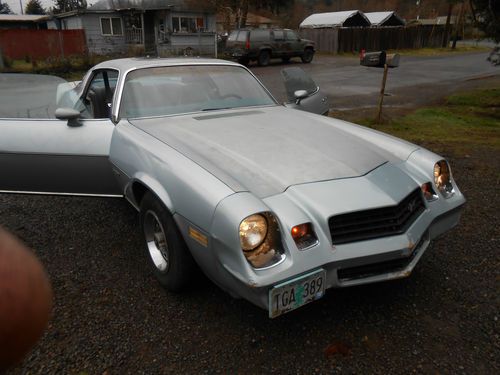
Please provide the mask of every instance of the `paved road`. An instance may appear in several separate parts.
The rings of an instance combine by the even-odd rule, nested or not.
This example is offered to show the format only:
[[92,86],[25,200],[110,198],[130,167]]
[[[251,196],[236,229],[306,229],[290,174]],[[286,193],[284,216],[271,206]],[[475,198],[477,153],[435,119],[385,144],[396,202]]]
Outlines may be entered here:
[[[386,91],[392,95],[386,99],[385,104],[395,106],[411,106],[432,100],[451,91],[455,85],[465,81],[495,75],[500,75],[500,68],[492,66],[486,59],[489,53],[471,53],[463,54],[428,57],[401,57],[400,67],[389,70]],[[300,66],[311,75],[329,97],[331,106],[335,109],[349,109],[376,106],[384,69],[359,66],[359,58],[347,57],[324,56],[316,56],[311,64],[301,64],[299,58],[289,64],[283,64],[278,60],[270,66],[266,67],[251,66],[252,71],[262,80],[279,101],[285,101],[285,93],[281,78],[280,71],[287,66]]]
[[35,118],[53,118],[56,107],[56,93],[59,84],[66,82],[64,79],[54,76],[34,74],[20,74],[0,73],[0,118],[20,117]]

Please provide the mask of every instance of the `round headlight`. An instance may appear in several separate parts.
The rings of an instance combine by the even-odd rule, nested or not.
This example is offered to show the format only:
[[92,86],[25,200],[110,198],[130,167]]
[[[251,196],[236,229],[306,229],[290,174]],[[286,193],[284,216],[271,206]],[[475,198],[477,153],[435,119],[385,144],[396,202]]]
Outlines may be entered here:
[[453,186],[451,180],[451,172],[448,164],[445,160],[441,160],[435,164],[434,169],[434,180],[436,187],[443,195],[446,198],[453,194]]
[[253,250],[263,243],[266,237],[268,228],[267,220],[264,216],[259,214],[255,214],[248,217],[243,220],[240,224],[239,230],[240,240],[241,246],[244,251],[248,251]]

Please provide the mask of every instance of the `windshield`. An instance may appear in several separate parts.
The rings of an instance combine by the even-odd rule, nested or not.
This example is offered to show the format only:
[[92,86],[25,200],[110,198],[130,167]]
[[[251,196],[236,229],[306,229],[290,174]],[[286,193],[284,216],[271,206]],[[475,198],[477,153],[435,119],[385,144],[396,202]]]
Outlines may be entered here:
[[120,108],[120,117],[131,118],[170,115],[221,109],[228,109],[253,106],[272,105],[277,104],[256,79],[245,69],[235,66],[199,65],[197,66],[177,66],[140,69],[128,74],[124,85]]

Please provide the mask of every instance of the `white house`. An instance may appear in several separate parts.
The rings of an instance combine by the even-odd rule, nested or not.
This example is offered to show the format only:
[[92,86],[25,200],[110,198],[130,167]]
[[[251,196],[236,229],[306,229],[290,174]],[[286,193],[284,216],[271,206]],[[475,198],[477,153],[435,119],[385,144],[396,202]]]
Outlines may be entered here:
[[162,55],[178,54],[189,49],[200,54],[213,54],[216,41],[215,35],[216,25],[215,13],[208,8],[198,7],[194,8],[189,1],[181,0],[101,0],[86,9],[57,14],[48,24],[48,28],[69,29],[85,29],[88,52],[100,54],[113,54],[126,53],[131,51]]

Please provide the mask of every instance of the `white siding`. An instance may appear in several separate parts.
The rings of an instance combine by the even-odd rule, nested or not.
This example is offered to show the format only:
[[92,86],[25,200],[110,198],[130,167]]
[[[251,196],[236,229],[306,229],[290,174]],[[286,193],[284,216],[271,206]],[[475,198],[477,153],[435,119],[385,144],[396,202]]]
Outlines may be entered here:
[[187,54],[195,56],[215,56],[215,33],[179,33],[177,34],[172,34],[170,38],[170,44],[162,44],[158,45],[158,52],[161,57],[175,56]]
[[87,45],[89,52],[99,54],[114,54],[125,53],[128,47],[125,43],[124,30],[124,26],[122,21],[122,36],[115,35],[111,36],[107,35],[102,35],[100,18],[106,17],[122,17],[118,14],[114,13],[109,14],[86,14],[81,16],[82,18],[83,27],[85,31],[87,41]]
[[61,19],[61,29],[65,29],[69,30],[74,29],[81,29],[83,28],[81,18],[78,16],[74,16],[72,17],[68,17]]
[[58,29],[58,28],[57,24],[55,20],[48,20],[47,23],[47,28],[50,29]]

